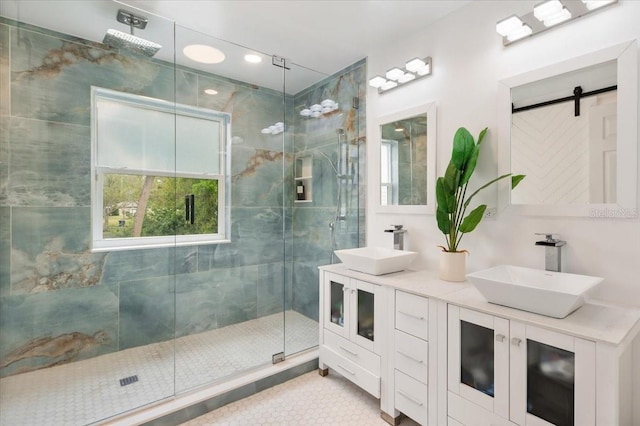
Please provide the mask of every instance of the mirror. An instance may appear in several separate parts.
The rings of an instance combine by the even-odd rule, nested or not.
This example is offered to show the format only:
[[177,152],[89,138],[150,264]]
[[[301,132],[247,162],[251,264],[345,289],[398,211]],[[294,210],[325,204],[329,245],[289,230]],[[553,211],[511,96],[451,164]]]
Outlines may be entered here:
[[434,196],[433,190],[435,179],[435,104],[431,103],[423,106],[413,108],[382,117],[378,121],[376,129],[379,133],[376,139],[380,141],[380,146],[378,152],[379,159],[373,164],[379,164],[378,175],[379,187],[377,205],[381,212],[424,213],[433,212]]
[[636,201],[637,151],[637,47],[634,41],[569,60],[500,81],[499,105],[500,173],[514,173],[528,175],[513,192],[504,184],[500,185],[500,206],[511,208],[522,214],[548,216],[631,217],[637,216]]

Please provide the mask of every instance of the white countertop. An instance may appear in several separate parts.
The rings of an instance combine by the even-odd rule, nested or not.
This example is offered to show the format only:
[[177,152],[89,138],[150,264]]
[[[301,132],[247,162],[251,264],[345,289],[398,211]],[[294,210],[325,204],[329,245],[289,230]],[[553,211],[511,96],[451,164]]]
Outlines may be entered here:
[[616,306],[594,300],[590,301],[564,319],[558,319],[490,303],[468,282],[456,283],[440,280],[436,271],[414,271],[410,270],[384,275],[376,276],[350,270],[341,264],[319,266],[320,270],[334,273],[375,284],[391,287],[417,295],[443,300],[448,303],[493,315],[515,320],[536,326],[562,332],[586,339],[618,345],[628,342],[640,329],[640,309]]

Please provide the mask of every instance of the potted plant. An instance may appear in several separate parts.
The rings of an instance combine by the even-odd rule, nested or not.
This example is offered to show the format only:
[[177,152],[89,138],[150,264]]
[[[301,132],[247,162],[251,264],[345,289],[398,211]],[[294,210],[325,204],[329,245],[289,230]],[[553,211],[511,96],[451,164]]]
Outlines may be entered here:
[[442,252],[440,263],[440,278],[449,281],[464,281],[466,269],[465,265],[467,250],[459,250],[459,244],[464,234],[471,232],[475,229],[483,217],[487,206],[482,204],[474,208],[466,215],[467,210],[473,197],[485,188],[500,180],[512,176],[512,189],[526,176],[506,174],[492,180],[479,188],[467,198],[467,187],[475,169],[481,144],[487,132],[487,128],[483,129],[479,134],[477,143],[466,128],[462,127],[455,132],[451,159],[444,176],[437,179],[436,186],[437,211],[436,216],[438,227],[446,237],[446,246],[441,246]]

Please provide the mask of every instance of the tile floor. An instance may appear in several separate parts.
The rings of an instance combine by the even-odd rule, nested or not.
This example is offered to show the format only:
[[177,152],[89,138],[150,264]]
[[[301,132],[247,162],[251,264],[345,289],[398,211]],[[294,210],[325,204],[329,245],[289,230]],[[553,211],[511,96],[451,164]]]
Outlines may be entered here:
[[[384,426],[388,424],[380,418],[379,401],[332,370],[328,376],[322,377],[317,372],[311,372],[213,411],[181,425],[184,426],[242,426],[274,425],[291,426],[323,425],[332,426]],[[411,419],[406,418],[401,422],[402,426],[419,425]]]
[[[255,366],[270,364],[272,355],[283,350],[283,341],[287,355],[318,345],[318,323],[296,312],[286,311],[284,320],[281,313],[170,341],[130,349],[64,365],[4,378],[0,380],[0,426],[38,425],[67,426],[86,425],[220,379]],[[121,387],[119,379],[137,374],[139,381]],[[286,325],[283,333],[283,320]]]

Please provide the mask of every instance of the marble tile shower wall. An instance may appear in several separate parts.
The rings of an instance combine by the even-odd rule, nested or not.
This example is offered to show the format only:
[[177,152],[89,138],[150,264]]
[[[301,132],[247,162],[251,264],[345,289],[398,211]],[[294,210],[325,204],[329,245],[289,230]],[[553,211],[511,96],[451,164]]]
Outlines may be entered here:
[[[297,94],[294,98],[295,123],[294,154],[298,156],[313,156],[312,203],[294,203],[293,214],[293,266],[294,270],[293,293],[293,306],[295,310],[318,320],[318,266],[331,263],[331,237],[329,223],[335,221],[338,189],[341,188],[341,212],[346,218],[336,224],[336,248],[350,248],[364,245],[365,225],[365,157],[366,128],[365,124],[366,62],[362,60],[329,78]],[[319,118],[304,118],[299,115],[299,111],[328,98],[337,101],[340,106],[338,110]],[[338,131],[339,127],[346,132],[341,139],[348,149],[343,148],[343,158],[348,156],[348,160],[339,171],[347,175],[339,186],[337,177],[328,159],[338,168]],[[358,98],[360,107],[354,108],[353,98]]]
[[[0,336],[0,377],[191,334],[282,311],[284,282],[288,293],[286,309],[291,308],[292,267],[289,248],[283,244],[283,228],[288,243],[293,246],[291,225],[294,214],[292,181],[283,182],[283,161],[291,169],[293,143],[262,135],[259,129],[282,119],[286,110],[293,112],[293,98],[283,101],[281,94],[183,68],[174,71],[173,66],[106,49],[103,45],[0,20]],[[229,112],[233,115],[231,244],[95,253],[90,252],[90,89],[92,85]],[[305,285],[295,291],[301,311],[313,317]],[[213,79],[220,94],[213,97],[201,93]]]

